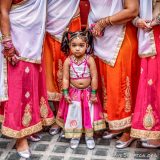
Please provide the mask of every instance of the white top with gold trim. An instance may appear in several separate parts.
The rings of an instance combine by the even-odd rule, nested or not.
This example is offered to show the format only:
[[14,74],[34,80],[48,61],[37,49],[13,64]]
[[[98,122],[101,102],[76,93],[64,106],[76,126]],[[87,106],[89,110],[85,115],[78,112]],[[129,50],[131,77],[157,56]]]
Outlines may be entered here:
[[[107,26],[104,31],[104,35],[101,37],[96,37],[94,40],[94,54],[110,65],[113,66],[114,66],[120,49],[123,41],[124,40],[125,30],[125,25],[115,25],[111,26]],[[89,0],[90,2],[91,9],[89,15],[88,21],[89,27],[90,25],[95,23],[100,19],[105,17],[110,16],[117,13],[123,9],[123,0]]]
[[[138,51],[140,57],[147,57],[156,55],[156,53],[155,42],[153,33],[152,29],[150,32],[143,31],[145,30],[139,28],[138,31],[138,40],[139,44]],[[140,12],[139,14],[140,18],[147,20],[152,20],[153,18],[153,1],[151,0],[140,0]]]
[[25,4],[19,5],[17,6],[19,7],[13,7],[11,11],[10,10],[11,37],[12,35],[13,44],[20,54],[21,58],[19,59],[33,63],[41,63],[41,58],[43,41],[45,32],[46,13],[47,9],[47,0],[29,0],[24,3]]
[[51,34],[51,35],[55,37],[60,41],[61,41],[62,37],[63,34],[67,27],[68,27],[69,23],[75,14],[79,6],[79,4],[80,0],[48,0],[48,7],[47,18],[47,22],[46,31]]

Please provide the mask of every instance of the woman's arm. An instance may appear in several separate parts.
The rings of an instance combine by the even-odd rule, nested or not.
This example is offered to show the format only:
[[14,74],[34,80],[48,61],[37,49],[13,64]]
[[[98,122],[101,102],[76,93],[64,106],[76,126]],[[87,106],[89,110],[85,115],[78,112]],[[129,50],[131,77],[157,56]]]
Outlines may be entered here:
[[105,27],[109,25],[115,25],[124,24],[130,21],[135,18],[138,14],[139,6],[139,1],[137,0],[124,0],[124,9],[117,13],[111,16],[106,17],[99,20],[95,25],[93,29],[93,35],[96,36],[100,36]]
[[0,12],[1,16],[0,21],[0,26],[3,37],[4,38],[10,38],[10,25],[9,14],[12,3],[12,0],[1,0],[0,3]]

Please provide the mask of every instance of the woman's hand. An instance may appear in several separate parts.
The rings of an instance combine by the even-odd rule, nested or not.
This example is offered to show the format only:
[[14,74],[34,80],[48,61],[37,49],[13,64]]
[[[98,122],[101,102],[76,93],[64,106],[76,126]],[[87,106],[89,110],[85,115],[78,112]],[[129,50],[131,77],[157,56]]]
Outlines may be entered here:
[[66,102],[70,104],[72,103],[72,101],[69,95],[65,95],[64,97]]
[[97,98],[96,94],[91,94],[91,95],[90,99],[91,103],[96,103],[98,101]]
[[149,21],[139,18],[136,23],[136,25],[137,27],[145,30],[146,31],[150,31],[152,29],[151,22],[152,21]]
[[13,44],[11,39],[9,40],[4,40],[3,39],[2,44],[4,48],[2,52],[4,56],[9,62],[10,63],[12,63],[10,64],[14,66],[18,63],[19,59],[18,61],[19,54],[15,48]]
[[107,19],[103,18],[101,19],[94,24],[92,24],[91,28],[93,36],[98,37],[103,36],[103,34],[104,30],[107,25],[106,20]]

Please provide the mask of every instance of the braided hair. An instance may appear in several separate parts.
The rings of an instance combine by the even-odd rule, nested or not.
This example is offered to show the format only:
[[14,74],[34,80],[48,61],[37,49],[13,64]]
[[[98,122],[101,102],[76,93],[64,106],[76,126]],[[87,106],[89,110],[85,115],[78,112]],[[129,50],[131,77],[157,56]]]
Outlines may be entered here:
[[92,54],[93,52],[94,47],[93,44],[93,36],[90,30],[86,30],[84,31],[71,32],[69,31],[64,32],[62,39],[61,45],[61,49],[64,53],[68,55],[70,50],[69,45],[70,43],[73,39],[78,37],[84,40],[88,45],[88,47],[86,51],[86,54]]

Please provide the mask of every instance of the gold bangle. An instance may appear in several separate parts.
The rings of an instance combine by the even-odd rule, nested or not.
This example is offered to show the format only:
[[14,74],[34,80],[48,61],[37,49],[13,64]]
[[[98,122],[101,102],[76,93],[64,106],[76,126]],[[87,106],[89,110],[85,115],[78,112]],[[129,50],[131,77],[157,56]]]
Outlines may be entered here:
[[108,18],[108,20],[110,25],[114,25],[113,24],[110,19],[110,15]]
[[2,36],[2,40],[7,39],[11,39],[11,35],[10,34],[6,35],[3,34]]

